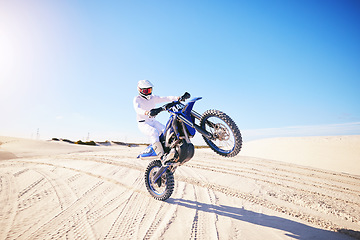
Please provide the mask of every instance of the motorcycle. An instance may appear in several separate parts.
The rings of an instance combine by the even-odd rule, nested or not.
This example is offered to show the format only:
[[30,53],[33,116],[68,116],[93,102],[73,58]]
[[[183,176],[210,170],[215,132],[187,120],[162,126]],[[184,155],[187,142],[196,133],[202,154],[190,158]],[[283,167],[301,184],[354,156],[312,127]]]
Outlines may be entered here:
[[216,153],[225,157],[234,157],[240,152],[242,145],[242,139],[240,131],[234,121],[226,114],[218,110],[207,110],[202,115],[193,110],[194,103],[202,98],[200,97],[194,98],[190,100],[185,104],[181,102],[190,98],[190,94],[186,93],[177,101],[171,102],[159,108],[152,109],[149,115],[153,117],[163,111],[167,111],[170,115],[169,119],[164,130],[159,137],[164,150],[164,155],[159,158],[155,152],[151,144],[137,157],[143,160],[152,160],[147,167],[145,173],[145,184],[148,191],[155,199],[163,201],[167,200],[173,192],[174,188],[174,173],[177,168],[187,162],[194,156],[195,148],[190,139],[194,137],[195,133],[199,132],[202,136],[206,144]]

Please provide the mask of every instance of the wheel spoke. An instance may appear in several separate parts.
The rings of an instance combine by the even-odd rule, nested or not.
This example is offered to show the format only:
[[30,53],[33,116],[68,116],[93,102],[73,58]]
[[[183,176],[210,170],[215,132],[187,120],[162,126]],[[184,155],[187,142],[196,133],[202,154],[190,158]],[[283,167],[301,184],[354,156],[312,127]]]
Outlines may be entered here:
[[204,135],[203,137],[207,145],[214,151],[218,154],[224,156],[229,157],[233,157],[237,155],[240,151],[242,146],[242,139],[240,131],[233,120],[229,116],[222,112],[218,110],[207,110],[202,116],[200,123],[201,127],[209,133],[214,138],[208,138]]
[[232,149],[234,147],[235,141],[234,135],[233,135],[231,130],[224,121],[216,117],[209,117],[212,119],[207,121],[207,122],[211,123],[206,125],[206,130],[212,134],[216,139],[212,142],[223,151],[228,151]]
[[160,168],[156,167],[155,167],[151,170],[150,175],[150,185],[151,187],[155,193],[160,195],[161,194],[165,191],[166,185],[166,173],[163,174],[158,180],[159,181],[153,182],[152,180],[154,176],[155,176],[157,172]]

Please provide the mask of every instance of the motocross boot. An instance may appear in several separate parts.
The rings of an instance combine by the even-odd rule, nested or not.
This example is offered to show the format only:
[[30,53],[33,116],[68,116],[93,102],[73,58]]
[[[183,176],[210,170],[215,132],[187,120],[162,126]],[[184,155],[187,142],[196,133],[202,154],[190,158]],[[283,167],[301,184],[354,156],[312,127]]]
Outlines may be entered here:
[[156,154],[159,158],[162,158],[164,154],[164,150],[162,144],[159,142],[155,142],[153,145],[152,143],[153,147],[153,148]]

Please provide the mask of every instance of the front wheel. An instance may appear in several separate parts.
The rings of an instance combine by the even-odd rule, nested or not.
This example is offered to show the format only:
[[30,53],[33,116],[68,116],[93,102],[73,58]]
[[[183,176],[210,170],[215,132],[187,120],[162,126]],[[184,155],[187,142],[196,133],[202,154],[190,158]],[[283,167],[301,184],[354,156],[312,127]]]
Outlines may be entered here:
[[153,182],[153,178],[160,169],[162,166],[162,164],[160,160],[155,160],[151,162],[150,163],[145,172],[145,184],[148,191],[155,199],[163,201],[167,200],[171,195],[173,191],[174,187],[174,180],[173,173],[167,169],[165,173],[161,174],[163,175],[155,182]]
[[213,137],[212,141],[203,136],[206,143],[213,151],[222,156],[229,157],[233,157],[237,155],[240,151],[242,146],[242,139],[240,131],[235,123],[229,116],[222,112],[218,110],[207,110],[202,116],[200,123],[201,127],[211,134]]

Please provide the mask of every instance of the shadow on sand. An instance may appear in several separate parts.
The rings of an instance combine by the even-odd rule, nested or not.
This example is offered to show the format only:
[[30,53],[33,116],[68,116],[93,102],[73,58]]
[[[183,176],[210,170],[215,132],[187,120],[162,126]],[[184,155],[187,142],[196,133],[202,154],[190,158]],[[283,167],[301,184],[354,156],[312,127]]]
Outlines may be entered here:
[[239,208],[223,205],[217,205],[202,203],[200,202],[182,199],[175,199],[171,198],[166,201],[168,204],[173,204],[192,209],[209,213],[213,213],[222,216],[231,218],[237,220],[243,221],[261,226],[267,227],[284,231],[286,236],[295,239],[309,239],[327,240],[331,239],[333,240],[354,239],[341,233],[321,229],[310,226],[291,220],[283,218],[276,216],[272,216],[244,209],[245,208]]

